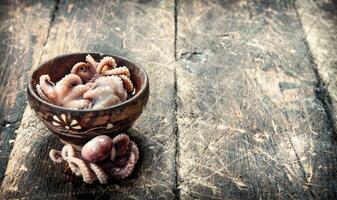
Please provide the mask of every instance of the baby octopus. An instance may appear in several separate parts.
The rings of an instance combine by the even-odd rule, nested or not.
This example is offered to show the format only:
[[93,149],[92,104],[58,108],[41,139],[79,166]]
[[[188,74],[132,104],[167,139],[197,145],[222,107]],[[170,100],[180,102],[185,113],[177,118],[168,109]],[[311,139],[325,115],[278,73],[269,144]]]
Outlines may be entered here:
[[37,91],[41,98],[47,101],[67,108],[71,108],[82,109],[88,107],[91,102],[87,99],[83,98],[84,93],[90,89],[90,85],[83,85],[81,79],[78,75],[70,74],[65,76],[65,77],[55,84],[51,81],[49,75],[41,75],[39,83],[36,87]]
[[130,77],[130,73],[128,67],[117,67],[115,60],[111,57],[104,57],[98,64],[91,55],[86,55],[86,62],[79,62],[72,67],[71,73],[67,75],[59,81],[55,83],[53,83],[48,75],[41,75],[39,83],[36,87],[38,95],[44,100],[59,106],[62,106],[67,108],[82,109],[99,109],[111,106],[127,100],[129,94],[130,94],[134,91],[134,87]]
[[90,99],[92,102],[92,106],[91,104],[90,108],[95,109],[99,109],[113,105],[117,104],[126,100],[127,98],[127,92],[125,88],[124,90],[122,79],[117,76],[113,76],[105,77],[107,76],[103,76],[96,79],[90,89],[83,94],[84,99]]
[[132,172],[139,158],[139,151],[137,145],[125,134],[120,134],[112,139],[109,137],[104,135],[98,136],[94,138],[83,146],[81,152],[76,151],[70,144],[65,145],[61,151],[51,149],[49,155],[52,161],[58,163],[67,162],[70,169],[77,176],[82,176],[84,182],[91,184],[97,179],[102,184],[107,184],[109,177],[117,179],[123,179],[129,176]]

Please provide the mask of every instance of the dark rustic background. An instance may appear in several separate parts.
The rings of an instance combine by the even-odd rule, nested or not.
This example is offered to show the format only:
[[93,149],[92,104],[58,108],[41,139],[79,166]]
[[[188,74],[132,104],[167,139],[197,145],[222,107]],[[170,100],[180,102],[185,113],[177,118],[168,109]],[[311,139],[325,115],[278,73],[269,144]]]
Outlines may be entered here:
[[[0,170],[0,199],[256,199],[337,199],[337,110],[337,0],[261,0],[249,1],[192,0],[86,1],[67,0],[55,1],[23,1],[1,0],[0,5]],[[134,174],[127,179],[119,182],[112,181],[107,185],[86,185],[80,179],[73,176],[65,168],[51,162],[48,157],[49,148],[61,148],[57,138],[49,133],[26,104],[25,88],[30,73],[40,62],[64,53],[93,51],[116,54],[135,60],[146,68],[150,76],[151,94],[147,109],[129,132],[141,149],[141,159]]]

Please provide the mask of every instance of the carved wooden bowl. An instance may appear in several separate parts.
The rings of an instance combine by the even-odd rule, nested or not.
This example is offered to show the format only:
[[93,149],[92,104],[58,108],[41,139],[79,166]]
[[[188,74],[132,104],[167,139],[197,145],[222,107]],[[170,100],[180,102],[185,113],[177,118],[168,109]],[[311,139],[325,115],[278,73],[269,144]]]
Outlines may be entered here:
[[[95,136],[103,134],[113,136],[130,128],[142,112],[147,103],[149,96],[149,83],[147,74],[143,68],[126,59],[117,56],[111,55],[92,53],[74,53],[76,54],[61,55],[42,64],[34,71],[28,85],[27,93],[30,106],[36,113],[49,130],[58,135],[62,143],[68,143],[78,147],[83,145]],[[74,64],[85,61],[85,57],[89,54],[97,61],[101,60],[105,56],[111,56],[116,60],[117,66],[126,66],[129,70],[131,75],[131,79],[134,84],[136,94],[124,102],[107,108],[94,110],[80,110],[70,109],[54,105],[45,101],[38,96],[36,90],[36,86],[39,82],[40,75],[48,74],[53,82],[60,80],[65,74],[69,74]]]

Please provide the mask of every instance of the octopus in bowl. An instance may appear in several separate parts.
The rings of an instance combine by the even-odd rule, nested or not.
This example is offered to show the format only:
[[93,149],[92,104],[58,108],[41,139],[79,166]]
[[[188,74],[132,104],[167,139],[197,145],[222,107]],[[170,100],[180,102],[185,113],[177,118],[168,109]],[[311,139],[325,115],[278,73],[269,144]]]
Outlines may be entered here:
[[125,101],[133,95],[134,87],[130,77],[130,73],[127,67],[122,66],[118,67],[114,59],[114,58],[107,56],[100,60],[100,62],[96,62],[91,55],[87,55],[85,62],[76,63],[72,68],[70,74],[65,75],[62,79],[56,82],[52,82],[48,74],[40,76],[39,82],[36,86],[36,90],[39,96],[44,100],[55,105],[67,108],[83,110],[86,109],[101,109],[115,105]]

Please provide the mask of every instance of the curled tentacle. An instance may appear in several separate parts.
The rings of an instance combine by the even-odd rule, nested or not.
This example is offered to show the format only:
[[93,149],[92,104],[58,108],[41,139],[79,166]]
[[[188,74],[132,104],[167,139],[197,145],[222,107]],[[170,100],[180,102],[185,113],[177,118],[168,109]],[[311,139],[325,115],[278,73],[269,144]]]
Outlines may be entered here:
[[113,144],[116,150],[116,156],[121,156],[126,154],[129,148],[129,144],[130,140],[129,136],[125,134],[121,134],[117,135],[114,139],[113,137]]
[[97,178],[101,184],[106,184],[108,181],[108,176],[100,166],[96,164],[92,163],[89,164],[89,165],[91,169],[95,174]]
[[83,83],[81,79],[78,75],[74,74],[68,74],[59,81],[56,84],[56,86],[62,87],[60,86],[65,86],[69,88],[70,88],[74,87]]
[[131,152],[128,160],[126,165],[122,168],[115,167],[110,170],[112,176],[117,179],[123,179],[129,176],[132,172],[137,161],[136,162],[135,154]]
[[68,161],[69,166],[72,165],[75,167],[70,169],[77,175],[78,174],[82,175],[83,180],[85,183],[92,184],[96,179],[96,177],[93,172],[87,165],[84,161],[80,159],[75,157],[70,157]]
[[36,87],[37,92],[40,97],[44,100],[50,103],[51,103],[50,99],[45,95],[41,88],[40,84],[37,84]]
[[80,63],[76,63],[71,70],[72,75],[73,74],[77,74],[78,71],[86,71],[87,65],[87,63],[83,62],[78,62]]
[[124,75],[123,75],[118,76],[122,79],[124,88],[125,88],[128,93],[132,93],[134,89],[134,87],[132,81],[128,77]]
[[62,156],[64,160],[68,161],[71,157],[75,157],[76,154],[75,151],[74,147],[69,144],[65,145],[62,149]]
[[94,69],[96,69],[98,63],[96,62],[90,54],[89,53],[86,57],[86,62]]
[[50,156],[51,160],[57,163],[61,163],[63,160],[62,156],[62,152],[54,149],[51,149],[49,153],[49,158]]
[[[120,168],[121,167],[116,167],[116,166],[111,169],[110,172],[113,177],[117,179],[123,179],[127,177],[132,173],[137,162],[139,157],[139,150],[136,144],[132,141],[130,141],[129,146],[130,151],[129,154],[128,158],[126,162],[127,164]],[[119,161],[124,162],[125,162],[123,158]]]
[[78,62],[80,63],[75,64],[72,69],[71,72],[72,74],[76,74],[81,78],[84,83],[86,83],[91,80],[91,78],[95,75],[96,71],[96,68],[91,66],[92,65],[84,62]]
[[58,93],[59,99],[57,103],[56,101],[56,104],[69,108],[81,109],[89,106],[90,101],[83,99],[83,94],[90,89],[90,85],[83,85],[81,79],[78,75],[74,74],[70,74],[68,75],[67,75],[57,83],[55,88]]
[[124,75],[128,77],[130,77],[130,73],[128,68],[124,66],[122,67],[120,67],[105,71],[101,74],[106,75]]
[[40,88],[43,92],[43,93],[49,100],[53,102],[57,100],[57,94],[55,90],[55,84],[52,82],[51,81],[49,75],[41,75],[39,79],[39,84]]
[[74,172],[76,176],[80,176],[81,174],[79,170],[78,171],[77,166],[72,163],[69,162],[69,159],[76,156],[76,153],[74,147],[69,144],[65,145],[62,149],[62,158],[66,161],[68,162],[70,169]]
[[134,153],[136,162],[138,161],[139,157],[139,150],[135,142],[131,141],[130,142],[130,151]]
[[117,65],[115,61],[112,57],[105,57],[98,63],[96,71],[98,75],[99,74],[100,74],[108,70],[114,69]]

